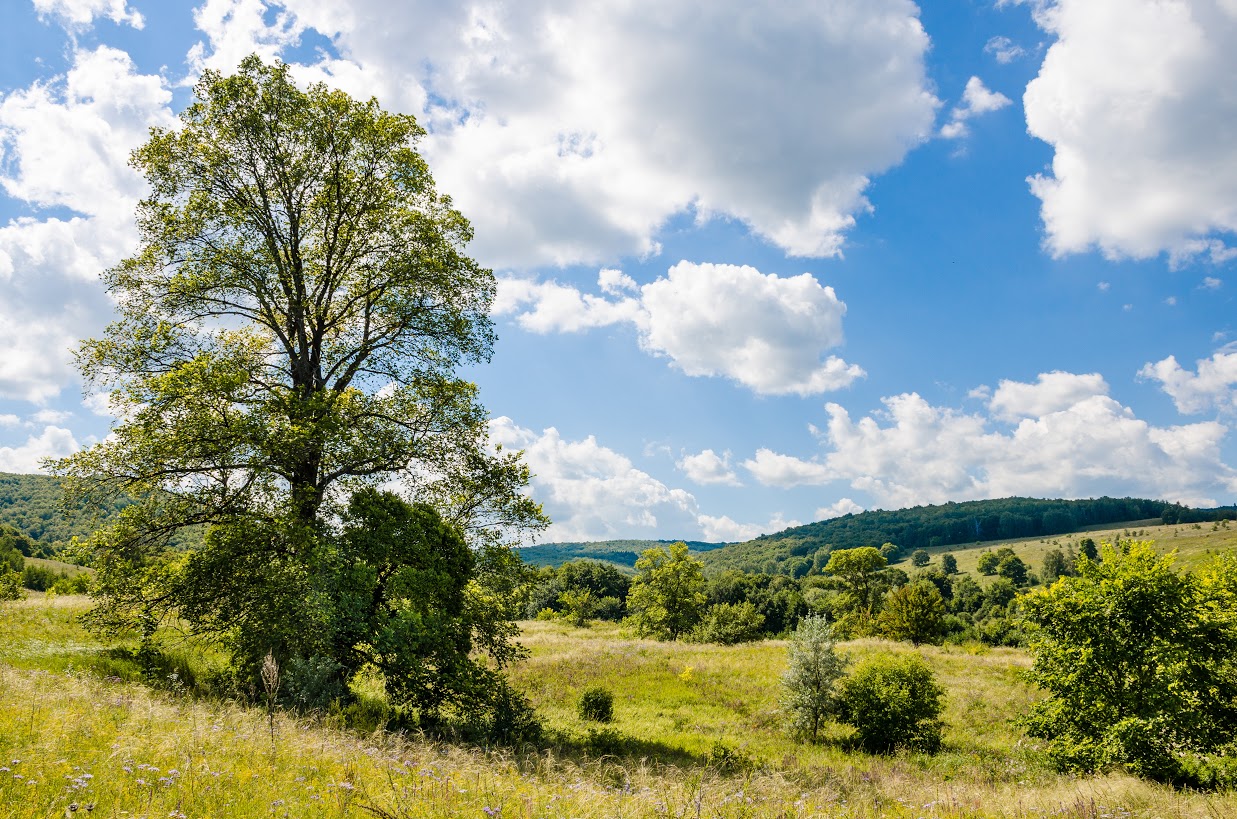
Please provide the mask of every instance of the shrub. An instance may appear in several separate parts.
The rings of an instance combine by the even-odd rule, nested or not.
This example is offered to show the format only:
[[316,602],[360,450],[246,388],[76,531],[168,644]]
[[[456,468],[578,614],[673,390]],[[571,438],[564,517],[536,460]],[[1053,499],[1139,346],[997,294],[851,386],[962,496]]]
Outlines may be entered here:
[[708,608],[701,623],[693,630],[692,639],[696,642],[730,645],[762,639],[765,619],[751,602],[744,601],[740,603],[719,603]]
[[583,691],[578,702],[578,712],[581,719],[603,723],[610,723],[613,719],[613,694],[607,689],[600,686],[592,686]]
[[0,600],[15,600],[23,598],[24,594],[21,581],[22,575],[15,571],[6,571],[0,570]]
[[841,720],[855,728],[859,745],[869,752],[886,753],[900,747],[929,752],[935,752],[940,746],[943,689],[936,684],[932,671],[918,655],[877,655],[861,663],[839,685],[838,712]]
[[922,567],[927,565],[930,561],[930,555],[925,549],[917,549],[912,552],[910,559],[912,565],[916,567]]
[[822,724],[836,709],[836,682],[845,669],[845,660],[838,656],[834,648],[831,628],[824,616],[815,615],[802,618],[789,643],[789,667],[782,679],[783,692],[782,707],[789,717],[792,734],[815,742]]

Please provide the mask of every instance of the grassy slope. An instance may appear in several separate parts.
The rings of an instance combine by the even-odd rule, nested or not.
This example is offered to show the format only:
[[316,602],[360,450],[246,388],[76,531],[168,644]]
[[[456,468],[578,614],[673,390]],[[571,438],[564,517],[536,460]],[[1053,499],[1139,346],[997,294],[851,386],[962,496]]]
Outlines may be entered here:
[[[962,546],[948,546],[925,550],[933,557],[930,566],[939,566],[939,555],[952,552],[957,561],[959,571],[976,574],[979,554],[1009,546],[1037,573],[1042,567],[1044,554],[1053,549],[1066,550],[1071,544],[1076,548],[1082,538],[1089,537],[1097,543],[1122,539],[1153,540],[1158,551],[1178,551],[1177,566],[1191,569],[1207,561],[1211,555],[1237,549],[1237,524],[1229,522],[1193,524],[1162,525],[1158,519],[1149,521],[1133,521],[1113,527],[1094,527],[1080,533],[1050,537],[981,542]],[[911,571],[909,561],[905,556],[896,566]]]
[[[1014,650],[920,649],[948,690],[946,748],[939,756],[874,757],[849,753],[838,740],[818,746],[794,745],[781,733],[776,709],[777,681],[785,665],[785,645],[777,642],[728,648],[629,640],[611,625],[576,631],[558,623],[526,623],[524,640],[532,656],[513,671],[513,681],[531,696],[549,727],[566,739],[556,750],[490,753],[378,734],[367,737],[277,715],[273,742],[264,713],[229,703],[201,702],[119,681],[101,643],[82,632],[76,621],[86,600],[37,596],[0,610],[0,812],[0,817],[68,816],[70,803],[93,804],[97,816],[469,816],[540,817],[682,816],[981,817],[1098,816],[1212,817],[1237,815],[1237,796],[1184,794],[1117,775],[1088,779],[1063,778],[1045,769],[1036,750],[1009,722],[1035,695],[1017,676],[1028,660]],[[616,693],[616,721],[587,752],[589,727],[576,718],[574,704],[582,688],[601,682]],[[727,774],[701,764],[718,742],[751,764]],[[852,658],[874,651],[912,651],[909,646],[861,640],[843,647]],[[634,751],[635,756],[605,756],[606,744]]]

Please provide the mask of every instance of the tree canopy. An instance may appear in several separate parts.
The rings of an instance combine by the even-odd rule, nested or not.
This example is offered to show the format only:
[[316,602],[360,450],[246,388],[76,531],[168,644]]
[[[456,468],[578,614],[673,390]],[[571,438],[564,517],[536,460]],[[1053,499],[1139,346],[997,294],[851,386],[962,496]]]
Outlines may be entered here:
[[[155,129],[130,160],[148,181],[150,194],[138,205],[139,250],[103,275],[120,317],[100,337],[84,341],[76,359],[90,389],[107,392],[119,422],[106,440],[60,463],[70,497],[105,506],[121,496],[137,499],[89,543],[99,572],[98,625],[122,626],[178,613],[195,629],[227,638],[250,664],[271,649],[283,660],[327,653],[347,665],[353,639],[339,584],[357,577],[357,559],[369,565],[366,583],[376,591],[411,580],[380,560],[374,544],[342,531],[341,524],[362,514],[352,502],[359,490],[397,480],[418,505],[410,512],[386,508],[381,518],[439,519],[400,530],[409,554],[460,538],[483,551],[546,523],[538,506],[521,493],[529,475],[516,454],[491,451],[476,387],[456,375],[458,366],[490,359],[495,338],[488,313],[494,293],[494,276],[464,253],[471,226],[438,190],[414,143],[424,133],[415,120],[318,84],[300,89],[284,66],[249,57],[234,76],[205,71],[178,129]],[[510,565],[499,556],[472,558],[457,550],[452,570],[459,593],[481,594],[488,575],[480,567]],[[169,548],[175,534],[195,528],[205,532],[202,544],[182,555]],[[377,629],[408,627],[407,611],[391,620],[379,606]]]
[[1227,555],[1197,573],[1180,573],[1172,567],[1173,555],[1158,556],[1148,542],[1127,542],[1119,549],[1106,544],[1101,551],[1102,562],[1080,559],[1077,577],[1062,577],[1050,587],[1028,595],[1022,604],[1032,627],[1030,649],[1035,661],[1030,677],[1049,693],[1025,720],[1031,734],[1049,739],[1051,754],[1062,768],[1088,771],[1116,764],[1151,778],[1207,784],[1207,756],[1227,751],[1237,724],[1237,670],[1232,663],[1237,642],[1237,561]]

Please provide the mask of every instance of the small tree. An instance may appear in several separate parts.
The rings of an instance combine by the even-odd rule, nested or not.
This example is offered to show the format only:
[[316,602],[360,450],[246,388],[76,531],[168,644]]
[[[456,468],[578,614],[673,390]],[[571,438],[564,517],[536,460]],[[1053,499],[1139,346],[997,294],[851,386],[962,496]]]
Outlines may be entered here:
[[1043,562],[1043,573],[1045,582],[1051,583],[1059,577],[1064,576],[1069,574],[1064,554],[1058,549],[1053,549],[1045,554]]
[[908,640],[917,645],[921,643],[939,643],[944,633],[944,619],[947,612],[944,600],[937,586],[930,581],[922,580],[901,587],[890,593],[877,620],[882,633],[894,640]]
[[952,575],[958,573],[957,561],[955,556],[951,553],[944,553],[941,557],[941,567],[943,572],[948,575]]
[[910,559],[912,565],[916,567],[922,567],[928,565],[931,559],[930,555],[925,549],[917,549],[912,552]]
[[639,636],[649,636],[659,639],[675,640],[690,631],[699,621],[706,597],[701,563],[690,557],[686,543],[677,542],[666,548],[647,549],[635,565],[639,574],[631,588],[627,603],[630,614],[629,620]]
[[996,574],[1001,577],[1008,579],[1016,585],[1021,586],[1026,584],[1028,580],[1028,572],[1025,564],[1018,556],[1010,554],[1002,558],[997,565]]
[[884,654],[871,657],[860,664],[840,683],[838,701],[840,719],[855,728],[859,745],[869,752],[886,753],[901,747],[933,752],[939,748],[941,736],[941,724],[939,717],[943,709],[943,689],[936,684],[933,673],[921,657],[915,654],[902,656]]
[[815,743],[823,723],[836,711],[836,685],[845,668],[845,660],[836,653],[829,624],[823,615],[811,615],[801,619],[788,647],[789,667],[782,679],[783,695],[781,705],[790,718],[792,733]]
[[979,555],[977,567],[978,571],[985,575],[994,575],[1000,560],[993,552],[985,551]]

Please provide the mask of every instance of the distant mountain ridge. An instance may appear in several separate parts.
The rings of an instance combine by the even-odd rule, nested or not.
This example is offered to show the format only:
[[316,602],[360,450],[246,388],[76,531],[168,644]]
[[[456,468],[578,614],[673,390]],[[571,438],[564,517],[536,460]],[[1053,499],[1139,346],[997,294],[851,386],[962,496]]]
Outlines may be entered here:
[[[821,567],[833,550],[895,543],[903,552],[968,544],[985,541],[1071,534],[1089,528],[1158,518],[1166,522],[1194,522],[1237,517],[1237,508],[1195,509],[1159,500],[1105,497],[1079,500],[1009,498],[918,506],[897,510],[873,510],[793,527],[744,542],[725,544],[687,542],[710,573],[733,569],[742,571],[801,576]],[[643,550],[674,542],[670,540],[617,540],[544,544],[519,550],[525,561],[538,566],[557,565],[577,558],[601,560],[629,569]]]
[[[632,540],[628,539],[590,542],[562,542],[523,547],[516,551],[525,562],[535,567],[554,566],[576,559],[588,559],[612,564],[621,569],[631,570],[643,551],[676,542],[676,540]],[[696,541],[686,541],[691,552],[703,553],[720,548],[727,544]]]

